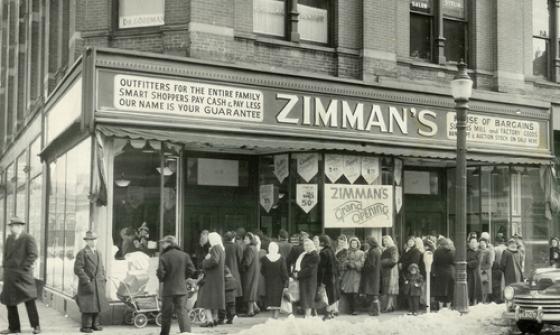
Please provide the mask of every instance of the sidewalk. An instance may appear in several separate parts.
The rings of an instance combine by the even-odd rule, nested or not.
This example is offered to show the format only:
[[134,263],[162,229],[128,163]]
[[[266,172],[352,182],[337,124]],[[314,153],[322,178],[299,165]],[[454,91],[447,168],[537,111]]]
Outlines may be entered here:
[[[37,306],[41,321],[42,334],[52,335],[69,334],[83,334],[79,332],[79,324],[71,319],[66,317],[55,310],[47,307],[42,303],[37,300]],[[193,325],[192,332],[196,334],[233,334],[252,327],[252,326],[266,322],[271,313],[265,312],[251,318],[236,318],[233,325],[223,325],[212,328],[204,328]],[[110,334],[115,334],[124,335],[128,334],[141,335],[155,335],[159,334],[159,328],[155,325],[151,324],[144,328],[140,329],[133,326],[120,325],[116,326],[105,326],[102,332],[96,332],[97,335]],[[25,309],[25,307],[22,303],[19,308],[23,334],[31,334],[31,330]],[[337,320],[355,322],[361,322],[374,317],[363,314],[358,316],[343,315],[338,317]],[[8,328],[7,313],[5,306],[0,305],[0,330]],[[380,315],[377,319],[382,320],[388,319],[392,317],[405,314],[405,312],[394,312]],[[179,330],[175,319],[172,325],[171,334],[177,334]],[[282,315],[281,319],[287,317]]]

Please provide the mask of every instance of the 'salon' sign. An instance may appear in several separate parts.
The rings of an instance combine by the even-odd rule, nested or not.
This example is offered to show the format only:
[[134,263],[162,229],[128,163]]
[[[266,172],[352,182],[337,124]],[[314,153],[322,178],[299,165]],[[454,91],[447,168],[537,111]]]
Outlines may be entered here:
[[325,228],[371,228],[392,227],[393,223],[393,186],[385,185],[351,185],[325,184],[324,201],[324,212]]

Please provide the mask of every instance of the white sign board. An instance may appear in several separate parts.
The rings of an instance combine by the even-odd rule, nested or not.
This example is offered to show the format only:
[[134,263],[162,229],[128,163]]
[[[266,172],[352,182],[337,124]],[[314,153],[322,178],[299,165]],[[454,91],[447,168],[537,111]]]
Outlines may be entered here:
[[372,228],[393,227],[393,186],[389,185],[353,185],[325,184],[324,197],[324,212],[325,228]]
[[416,194],[427,195],[431,194],[430,179],[430,171],[426,171],[404,170],[404,190],[405,194]]
[[205,158],[198,158],[197,180],[197,185],[216,186],[239,186],[239,161],[237,160],[209,159]]
[[130,75],[116,75],[114,81],[114,93],[113,106],[119,110],[152,113],[169,113],[197,117],[248,122],[263,122],[263,95],[261,91],[256,90],[194,82],[172,80]]
[[318,172],[318,162],[319,156],[315,153],[302,153],[300,154],[296,154],[292,155],[297,159],[297,170],[299,175],[308,183]]
[[379,159],[376,157],[362,157],[362,169],[361,173],[364,178],[368,184],[373,184],[378,177],[380,173],[380,168]]
[[344,158],[343,173],[348,180],[349,182],[353,184],[359,177],[361,173],[361,157],[357,156],[344,156]]
[[342,176],[343,172],[344,157],[343,155],[329,154],[325,154],[325,174],[329,179],[330,181],[334,183]]
[[274,158],[274,174],[277,178],[280,183],[282,183],[287,176],[288,178],[289,172],[289,157],[286,153],[282,155],[275,155]]
[[[535,148],[539,147],[539,142],[540,126],[538,122],[526,120],[511,119],[471,114],[467,120],[467,141],[470,142],[508,145]],[[450,111],[447,115],[447,137],[452,140],[456,140],[456,113]]]
[[296,184],[296,201],[299,207],[307,213],[309,213],[316,205],[318,201],[318,188],[317,184]]
[[261,185],[260,188],[260,204],[267,213],[270,212],[271,209],[274,203],[274,185],[270,184],[265,184],[267,185]]
[[164,25],[164,9],[165,5],[164,0],[119,0],[119,6],[118,10],[119,16],[119,28],[121,29],[142,27],[157,26]]

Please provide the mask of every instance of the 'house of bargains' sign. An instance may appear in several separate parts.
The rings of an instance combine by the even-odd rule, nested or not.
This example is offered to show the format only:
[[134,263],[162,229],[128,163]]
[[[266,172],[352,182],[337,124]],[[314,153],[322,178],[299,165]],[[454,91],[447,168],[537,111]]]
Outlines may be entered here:
[[324,195],[324,216],[325,228],[371,228],[392,227],[393,223],[393,186],[383,185],[351,185],[325,184]]

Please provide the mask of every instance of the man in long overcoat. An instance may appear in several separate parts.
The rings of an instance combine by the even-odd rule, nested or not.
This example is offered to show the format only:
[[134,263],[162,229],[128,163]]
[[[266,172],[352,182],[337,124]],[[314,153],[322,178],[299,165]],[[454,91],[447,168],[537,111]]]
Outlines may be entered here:
[[33,265],[38,256],[37,246],[33,237],[23,231],[25,223],[21,218],[15,217],[10,219],[9,224],[11,234],[7,237],[3,253],[4,281],[3,290],[0,295],[0,302],[7,306],[9,328],[0,332],[0,334],[8,334],[19,333],[21,329],[19,316],[17,305],[21,303],[25,303],[30,323],[33,329],[33,334],[40,334],[39,318],[35,301],[37,297],[37,290],[33,273]]
[[187,314],[185,304],[187,297],[187,287],[186,278],[192,278],[195,274],[196,270],[188,254],[180,249],[174,236],[168,235],[163,238],[160,242],[161,251],[157,273],[158,280],[163,284],[160,293],[162,301],[161,311],[162,313],[162,323],[160,335],[169,335],[172,315],[174,308],[181,333],[186,332],[191,332],[191,328]]
[[102,256],[96,248],[96,241],[97,237],[94,232],[88,231],[85,235],[86,246],[77,253],[74,265],[74,272],[79,279],[76,300],[82,316],[82,325],[80,331],[91,334],[93,330],[98,331],[102,330],[99,319],[99,313],[107,310],[108,306],[105,293],[105,284],[106,282],[105,273],[102,261]]

